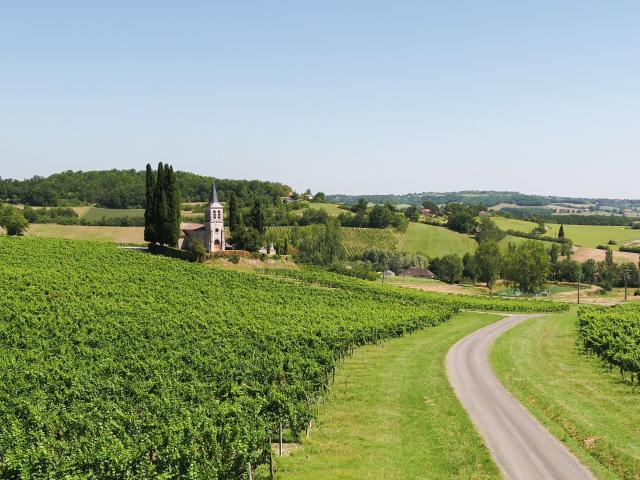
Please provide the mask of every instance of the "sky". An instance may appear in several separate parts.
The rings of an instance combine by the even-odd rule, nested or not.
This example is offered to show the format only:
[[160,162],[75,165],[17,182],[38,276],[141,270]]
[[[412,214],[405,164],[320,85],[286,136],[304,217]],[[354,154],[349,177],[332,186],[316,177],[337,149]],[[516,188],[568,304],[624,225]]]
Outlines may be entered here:
[[146,163],[169,162],[178,169],[221,178],[254,178],[285,182],[301,192],[307,188],[328,193],[371,194],[494,189],[570,196],[640,198],[640,4],[637,0],[489,1],[224,1],[0,1],[0,178],[24,178],[61,171],[118,168],[143,169]]

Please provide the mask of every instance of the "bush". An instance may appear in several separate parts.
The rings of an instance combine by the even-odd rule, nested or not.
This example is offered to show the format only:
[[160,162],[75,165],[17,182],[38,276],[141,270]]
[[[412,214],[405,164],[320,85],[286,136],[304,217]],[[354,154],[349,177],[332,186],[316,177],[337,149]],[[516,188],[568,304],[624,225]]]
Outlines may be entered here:
[[233,254],[229,256],[229,261],[234,264],[238,264],[240,260],[240,256],[236,254]]
[[28,222],[21,211],[14,207],[8,206],[0,206],[0,226],[5,228],[9,236],[22,235],[28,226]]

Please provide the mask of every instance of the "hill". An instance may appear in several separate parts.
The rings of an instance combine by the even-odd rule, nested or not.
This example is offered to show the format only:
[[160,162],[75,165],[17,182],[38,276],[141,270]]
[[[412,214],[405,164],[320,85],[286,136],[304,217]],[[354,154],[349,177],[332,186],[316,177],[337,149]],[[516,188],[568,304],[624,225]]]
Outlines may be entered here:
[[473,191],[442,192],[430,192],[399,194],[371,194],[355,195],[335,194],[326,196],[327,200],[334,203],[342,203],[348,205],[355,204],[361,197],[372,203],[381,204],[388,202],[394,205],[405,204],[418,205],[427,200],[440,204],[455,202],[483,205],[487,207],[543,207],[551,205],[566,206],[575,208],[590,205],[598,205],[610,208],[640,207],[640,200],[568,197],[524,194],[518,192],[502,191],[471,190]]
[[[59,206],[93,204],[102,207],[118,209],[125,208],[144,208],[145,198],[145,171],[111,169],[102,171],[68,171],[54,174],[48,177],[35,177],[26,180],[0,179],[0,200],[8,200],[12,202],[38,206]],[[276,201],[282,196],[290,195],[292,188],[282,183],[254,180],[215,179],[220,199],[226,199],[233,190],[240,198],[250,200],[258,197]],[[202,202],[208,200],[211,189],[212,177],[177,171],[176,178],[184,202]]]

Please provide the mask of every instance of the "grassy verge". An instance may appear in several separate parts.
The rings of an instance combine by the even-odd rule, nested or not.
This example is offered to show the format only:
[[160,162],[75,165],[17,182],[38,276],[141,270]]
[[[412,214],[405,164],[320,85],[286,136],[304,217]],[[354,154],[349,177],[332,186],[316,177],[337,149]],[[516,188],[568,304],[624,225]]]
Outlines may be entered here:
[[499,478],[498,470],[448,383],[444,366],[444,357],[450,346],[465,335],[500,318],[490,314],[462,313],[445,324],[375,346],[359,348],[339,371],[328,401],[321,406],[318,423],[302,448],[288,457],[277,458],[278,478],[283,479],[418,479]]
[[596,358],[581,355],[576,343],[575,308],[568,312],[526,321],[498,338],[491,352],[490,359],[492,366],[503,383],[552,433],[563,441],[600,479],[640,479],[640,388],[622,384],[617,373],[609,373]]

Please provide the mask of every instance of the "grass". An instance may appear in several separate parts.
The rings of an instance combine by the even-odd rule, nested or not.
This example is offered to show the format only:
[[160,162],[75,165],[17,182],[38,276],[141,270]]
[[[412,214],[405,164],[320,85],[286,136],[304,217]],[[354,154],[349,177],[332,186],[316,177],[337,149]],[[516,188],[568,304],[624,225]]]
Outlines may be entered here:
[[[594,248],[599,245],[603,244],[607,244],[609,240],[613,240],[619,243],[624,243],[640,239],[640,230],[634,229],[628,227],[614,226],[574,225],[564,225],[565,236],[573,241],[575,245]],[[506,230],[510,229],[530,232],[536,225],[535,223],[514,219],[509,219],[501,217],[493,217],[492,219],[501,229]],[[546,234],[550,236],[556,236],[559,229],[560,225],[547,223],[546,225],[551,228]],[[618,248],[617,246],[611,246],[614,250]]]
[[82,240],[103,241],[132,244],[145,244],[144,239],[144,227],[117,227],[95,226],[64,225],[48,224],[31,224],[25,235],[31,236],[48,237]]
[[[310,203],[308,208],[326,211],[330,216],[337,216],[343,213],[347,214],[351,214],[351,212],[347,210],[341,209],[337,204],[323,203]],[[302,216],[304,209],[294,211],[300,216]]]
[[121,217],[143,218],[144,214],[144,209],[114,209],[95,207],[90,207],[81,214],[82,218],[88,221],[100,221],[103,217],[107,219]]
[[492,366],[503,383],[550,431],[564,442],[600,479],[620,478],[627,479],[640,479],[640,436],[638,428],[640,424],[640,387],[622,383],[619,374],[606,371],[595,358],[581,354],[576,343],[577,334],[575,308],[568,312],[526,321],[499,337],[489,355]]
[[[531,239],[520,237],[508,235],[498,243],[500,247],[503,251],[506,251],[510,242],[516,245],[523,243]],[[545,247],[550,249],[553,243],[551,242],[546,242],[538,240],[534,240],[534,241],[542,243]]]
[[375,346],[358,348],[339,370],[327,403],[321,405],[319,420],[301,449],[287,457],[277,458],[277,478],[302,480],[321,479],[460,479],[499,478],[499,473],[482,441],[455,396],[447,380],[444,364],[445,355],[451,345],[471,332],[500,318],[490,314],[464,313],[453,318],[450,322]]
[[426,256],[431,257],[441,257],[445,255],[456,253],[463,256],[466,252],[473,253],[477,247],[477,243],[471,237],[446,229],[448,228],[412,222],[409,226],[400,243],[399,247],[400,251],[407,253],[421,253]]

